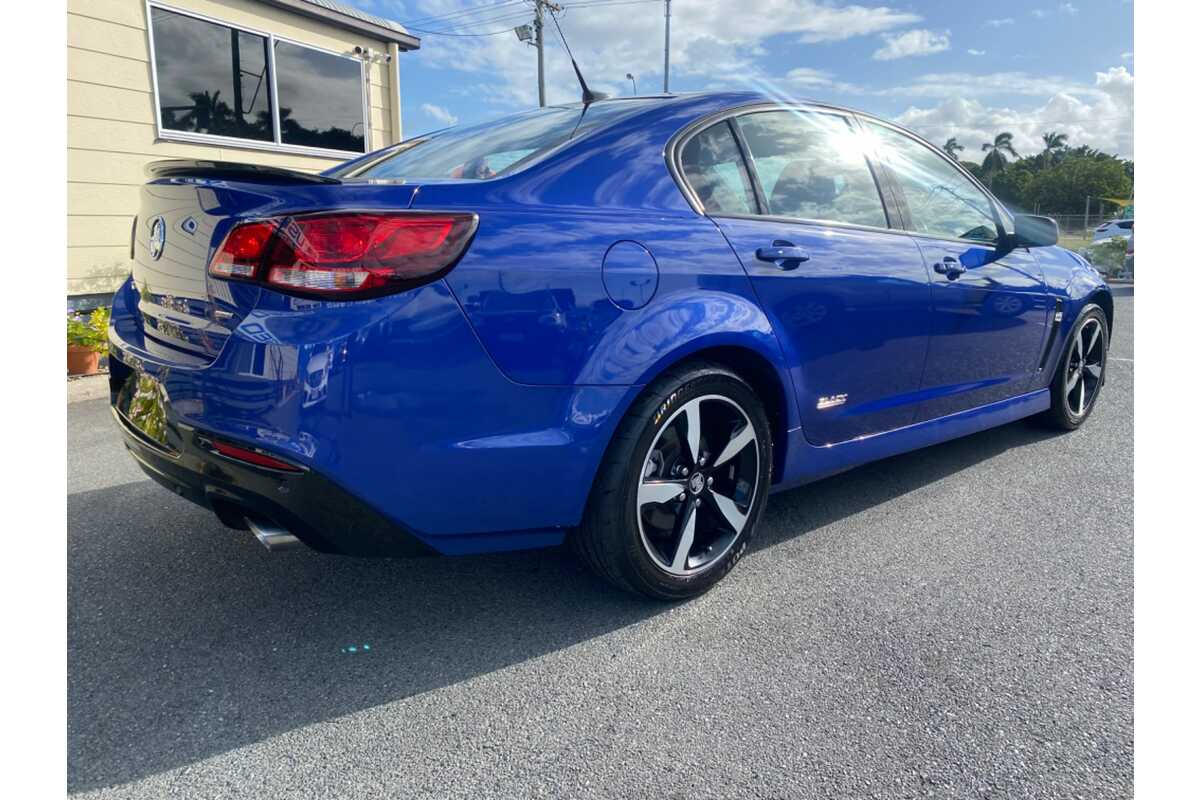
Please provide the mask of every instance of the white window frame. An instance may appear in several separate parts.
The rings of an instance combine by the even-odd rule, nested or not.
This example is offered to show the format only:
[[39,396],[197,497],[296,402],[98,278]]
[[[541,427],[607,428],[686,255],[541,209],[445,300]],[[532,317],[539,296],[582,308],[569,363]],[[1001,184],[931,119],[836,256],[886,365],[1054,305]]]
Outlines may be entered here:
[[[156,135],[158,140],[173,141],[301,155],[306,155],[343,160],[370,152],[371,140],[370,108],[367,92],[368,75],[366,62],[356,57],[239,24],[150,0],[146,1],[146,16]],[[269,103],[272,119],[273,141],[263,141],[204,133],[173,130],[163,127],[158,82],[152,12],[154,8],[222,26],[234,30],[262,37],[267,40],[267,64],[270,94]],[[359,82],[364,144],[362,151],[353,151],[312,147],[282,143],[281,136],[275,55],[275,42],[281,42],[358,62],[360,75]]]

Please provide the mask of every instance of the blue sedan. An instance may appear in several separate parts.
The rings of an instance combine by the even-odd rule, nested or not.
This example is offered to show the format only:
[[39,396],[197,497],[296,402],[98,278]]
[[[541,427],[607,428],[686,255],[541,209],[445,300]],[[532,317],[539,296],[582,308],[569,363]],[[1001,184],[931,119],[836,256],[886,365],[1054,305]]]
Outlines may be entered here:
[[152,163],[132,237],[132,274],[115,296],[110,332],[112,407],[129,451],[151,477],[273,548],[294,545],[353,555],[464,554],[569,544],[600,576],[623,588],[666,600],[694,596],[721,580],[745,553],[769,495],[871,461],[1035,415],[1060,428],[1077,429],[1092,413],[1103,385],[1114,306],[1109,288],[1085,259],[1058,246],[1053,220],[1011,213],[954,161],[901,127],[845,108],[728,92],[609,100],[536,110],[478,126],[445,129],[350,161],[320,175],[206,160]]

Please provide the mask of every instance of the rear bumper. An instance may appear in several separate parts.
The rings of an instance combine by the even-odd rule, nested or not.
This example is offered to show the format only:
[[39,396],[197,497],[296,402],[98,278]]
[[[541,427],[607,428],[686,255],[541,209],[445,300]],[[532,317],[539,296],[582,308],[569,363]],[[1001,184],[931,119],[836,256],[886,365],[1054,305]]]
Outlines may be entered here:
[[122,432],[126,448],[149,477],[184,498],[213,511],[228,526],[247,530],[247,518],[286,529],[308,546],[322,552],[361,556],[413,556],[430,555],[436,552],[416,536],[313,470],[299,466],[296,473],[260,468],[218,455],[206,447],[210,434],[180,423],[168,429],[168,447],[163,447],[139,431],[115,406],[111,411]]
[[[126,430],[131,452],[170,487],[222,514],[222,496],[249,503],[265,517],[319,549],[341,553],[390,554],[410,549],[397,543],[411,537],[436,552],[449,555],[535,548],[558,544],[581,517],[596,467],[614,427],[638,388],[623,386],[523,386],[506,379],[488,358],[453,296],[441,282],[389,297],[353,303],[326,303],[265,296],[230,333],[212,363],[191,365],[142,334],[137,292],[129,281],[115,296],[109,338],[114,405],[125,380],[135,374],[152,380],[160,402],[138,413],[140,424],[178,439],[178,458]],[[304,477],[282,477],[194,449],[196,436],[209,436],[259,451],[303,468]]]

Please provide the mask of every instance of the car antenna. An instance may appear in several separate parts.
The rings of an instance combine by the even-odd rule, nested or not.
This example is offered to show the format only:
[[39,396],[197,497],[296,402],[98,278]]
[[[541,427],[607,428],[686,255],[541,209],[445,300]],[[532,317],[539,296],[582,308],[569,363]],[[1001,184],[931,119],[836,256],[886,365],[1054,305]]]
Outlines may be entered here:
[[556,13],[552,10],[551,15],[561,40],[567,52],[582,90],[582,101],[585,107],[598,100],[608,99],[608,95],[601,92],[593,92],[588,86],[574,57],[558,22]]

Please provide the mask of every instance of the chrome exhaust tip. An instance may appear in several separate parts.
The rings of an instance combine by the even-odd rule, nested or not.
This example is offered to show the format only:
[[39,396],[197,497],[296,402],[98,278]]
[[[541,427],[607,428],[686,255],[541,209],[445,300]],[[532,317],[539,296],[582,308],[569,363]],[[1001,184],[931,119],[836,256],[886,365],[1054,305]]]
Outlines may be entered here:
[[249,529],[260,543],[270,551],[274,551],[298,548],[303,544],[298,538],[285,529],[247,517],[245,521]]

